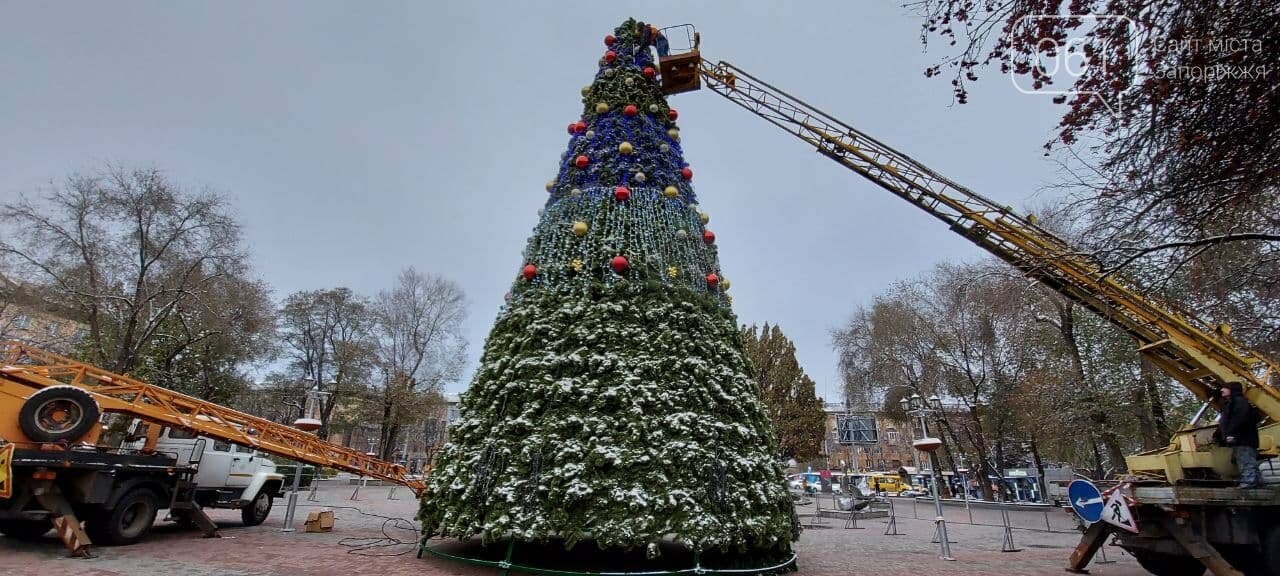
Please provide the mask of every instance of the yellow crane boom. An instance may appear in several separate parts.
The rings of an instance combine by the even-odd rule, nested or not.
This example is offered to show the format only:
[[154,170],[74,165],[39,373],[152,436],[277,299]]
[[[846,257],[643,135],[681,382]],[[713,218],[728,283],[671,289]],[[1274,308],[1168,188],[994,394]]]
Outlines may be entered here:
[[[88,392],[104,412],[120,413],[152,423],[253,448],[269,454],[401,484],[421,493],[426,486],[422,481],[408,477],[404,467],[321,439],[310,433],[143,382],[17,342],[8,342],[3,345],[0,368],[0,398],[25,399],[31,391],[56,386],[72,386]],[[148,445],[152,447],[159,429],[153,425]],[[8,436],[21,438],[21,431],[14,427]],[[0,422],[0,432],[4,432],[7,422]]]
[[[950,229],[1078,304],[1083,305],[1133,337],[1139,352],[1205,402],[1213,402],[1222,383],[1241,382],[1248,400],[1274,422],[1280,422],[1280,394],[1269,384],[1280,379],[1278,366],[1231,337],[1228,330],[1216,329],[1174,304],[1143,293],[1124,277],[1104,271],[1098,262],[1029,219],[946,178],[903,153],[725,61],[710,62],[701,58],[696,45],[691,52],[663,58],[663,74],[673,71],[669,93],[697,90],[699,83],[817,149],[822,154],[946,223]],[[1163,472],[1173,482],[1183,478],[1183,468],[1211,468],[1224,472],[1231,469],[1230,462],[1199,448],[1212,443],[1205,434],[1180,437],[1164,453],[1130,457],[1131,472]],[[1263,450],[1275,453],[1280,430],[1275,424],[1263,429]],[[696,64],[697,76],[687,72]]]

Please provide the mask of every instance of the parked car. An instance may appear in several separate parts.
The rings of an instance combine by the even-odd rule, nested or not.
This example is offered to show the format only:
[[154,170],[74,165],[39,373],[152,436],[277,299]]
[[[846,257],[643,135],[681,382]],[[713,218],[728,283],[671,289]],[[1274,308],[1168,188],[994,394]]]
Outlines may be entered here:
[[930,492],[926,488],[919,486],[912,486],[899,491],[897,495],[901,497],[908,497],[929,496]]

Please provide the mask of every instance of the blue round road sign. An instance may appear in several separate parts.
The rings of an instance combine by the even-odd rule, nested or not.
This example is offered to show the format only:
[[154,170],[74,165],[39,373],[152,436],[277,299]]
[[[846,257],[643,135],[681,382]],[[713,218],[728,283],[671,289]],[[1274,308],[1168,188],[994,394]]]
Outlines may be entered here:
[[1104,500],[1099,489],[1088,480],[1074,480],[1068,487],[1068,497],[1073,510],[1084,520],[1089,523],[1095,523],[1101,520],[1104,509]]

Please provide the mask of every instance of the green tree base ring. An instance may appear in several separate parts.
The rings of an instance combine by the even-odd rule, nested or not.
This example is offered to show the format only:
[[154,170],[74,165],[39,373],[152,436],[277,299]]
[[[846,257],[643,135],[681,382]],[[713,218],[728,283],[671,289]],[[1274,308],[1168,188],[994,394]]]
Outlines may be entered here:
[[653,576],[700,575],[751,576],[780,574],[797,570],[797,556],[793,551],[783,562],[771,565],[751,568],[720,569],[701,567],[698,554],[694,554],[694,567],[670,570],[619,571],[615,572],[608,571],[592,572],[545,568],[514,563],[510,560],[516,541],[509,541],[505,560],[494,560],[475,558],[445,552],[427,545],[427,540],[423,539],[419,545],[417,557],[422,558],[425,552],[435,557],[470,565],[498,568],[503,576],[512,571],[541,576]]

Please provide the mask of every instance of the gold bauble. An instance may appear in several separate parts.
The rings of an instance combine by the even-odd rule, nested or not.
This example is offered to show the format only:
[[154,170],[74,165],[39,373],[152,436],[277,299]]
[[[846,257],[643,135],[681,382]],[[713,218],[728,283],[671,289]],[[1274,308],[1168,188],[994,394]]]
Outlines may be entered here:
[[552,180],[547,182],[545,187],[548,192],[552,191],[556,183],[554,180]]
[[595,109],[597,114],[603,114],[608,112],[610,108],[607,102],[597,102]]
[[722,291],[727,291],[730,287],[730,281],[726,278],[721,278],[719,285]]
[[671,198],[673,199],[679,197],[679,190],[674,186],[667,186],[664,190],[664,194],[667,198]]
[[680,138],[680,134],[678,129],[672,128],[667,131],[668,136],[673,140],[678,142]]
[[629,142],[625,142],[620,143],[618,147],[619,152],[624,155],[631,155],[634,151],[634,146]]
[[583,236],[587,233],[588,229],[588,224],[583,221],[575,221],[572,227],[572,230],[575,235],[579,237]]
[[704,212],[700,212],[698,216],[701,223],[705,225],[709,222],[710,218],[708,214]]
[[585,97],[586,96],[588,95],[591,90],[592,86],[590,85],[585,85],[581,90],[581,95]]

